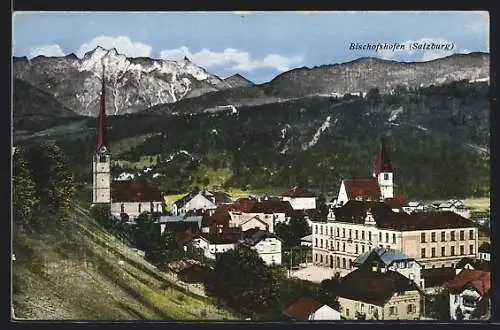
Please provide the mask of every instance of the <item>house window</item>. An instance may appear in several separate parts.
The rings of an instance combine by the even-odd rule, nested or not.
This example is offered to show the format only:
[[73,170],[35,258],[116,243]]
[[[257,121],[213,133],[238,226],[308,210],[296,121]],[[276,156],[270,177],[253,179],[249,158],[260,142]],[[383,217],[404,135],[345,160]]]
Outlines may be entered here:
[[355,239],[358,239],[358,230],[355,230]]
[[386,233],[385,238],[387,244],[389,241],[389,233]]
[[349,229],[349,239],[353,238],[352,237],[352,231],[353,230]]
[[437,233],[433,232],[431,234],[431,242],[436,242],[436,234]]
[[338,227],[336,231],[336,236],[339,237],[340,236],[340,232]]
[[320,226],[320,234],[323,235],[323,226]]
[[460,240],[464,240],[465,239],[464,236],[464,230],[461,230],[460,233]]
[[397,310],[395,306],[391,306],[389,309],[389,315],[397,315]]
[[315,225],[315,234],[318,234],[318,227],[319,226]]
[[[361,231],[361,239],[364,240],[365,238],[365,232],[363,231]],[[371,234],[370,237],[371,239]]]
[[350,309],[346,308],[346,316],[349,317],[349,310]]
[[473,297],[469,297],[465,296],[462,298],[462,302],[465,307],[470,307],[475,308],[476,306],[476,301]]
[[342,268],[344,268],[345,270],[346,266],[346,259],[344,258],[342,258]]
[[389,180],[389,174],[388,173],[384,173],[384,180]]
[[450,234],[450,241],[455,241],[455,231],[451,231]]
[[320,248],[323,248],[323,239],[320,239]]
[[122,202],[121,207],[121,213],[124,213],[124,205]]
[[342,231],[342,237],[346,238],[345,237],[345,228],[343,228]]
[[472,240],[474,239],[474,230],[469,230],[469,239]]
[[364,310],[364,304],[361,304],[360,309],[361,312],[365,311]]
[[451,256],[455,256],[455,246],[451,246],[451,254],[450,252]]
[[[370,232],[368,232],[368,239],[371,243],[372,239],[372,233]],[[363,235],[362,239],[364,240],[364,233],[363,231]]]
[[421,233],[421,243],[425,243],[426,241],[425,233]]
[[460,255],[464,255],[464,246],[462,245],[460,245]]
[[99,158],[99,162],[102,163],[106,162],[106,156],[102,155],[100,155]]
[[345,253],[345,241],[343,244],[343,250]]
[[318,238],[315,238],[315,247],[318,247]]
[[441,233],[441,242],[444,242],[445,240],[445,233],[443,230]]
[[458,303],[458,295],[455,295],[454,298],[454,303]]
[[337,263],[337,267],[340,268],[340,264],[341,266],[340,261],[340,257],[337,257],[336,259]]
[[469,254],[472,254],[470,255],[474,254],[474,246],[471,244],[469,247]]
[[139,203],[138,206],[138,212],[141,213],[141,203]]
[[365,251],[365,246],[363,245],[361,245],[361,252],[364,253]]
[[396,234],[393,233],[392,236],[392,243],[395,244],[396,242]]
[[382,242],[382,234],[383,233],[379,232],[379,242]]
[[441,256],[443,256],[444,257],[446,253],[445,250],[447,249],[443,246],[442,248],[441,246]]
[[337,240],[337,251],[340,250],[339,243]]
[[333,236],[333,229],[334,228],[330,227],[330,236]]
[[421,251],[421,258],[425,258],[425,248],[422,248]]
[[315,256],[315,260],[317,263],[318,259],[318,255],[316,252]]
[[358,254],[358,244],[356,244],[355,247],[355,253]]
[[416,313],[416,305],[412,304],[409,304],[407,307],[407,309],[408,313],[413,314],[411,313]]
[[431,257],[435,257],[435,248],[433,248],[435,247],[431,248]]
[[323,256],[321,253],[320,258],[320,263],[323,263]]

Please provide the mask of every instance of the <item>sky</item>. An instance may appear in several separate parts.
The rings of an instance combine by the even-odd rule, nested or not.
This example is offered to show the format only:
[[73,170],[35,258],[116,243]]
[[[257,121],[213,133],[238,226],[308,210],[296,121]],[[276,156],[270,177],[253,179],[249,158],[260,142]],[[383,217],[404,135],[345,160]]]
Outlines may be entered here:
[[[107,49],[114,48],[129,57],[146,57],[179,60],[186,56],[192,61],[206,70],[223,78],[238,73],[256,83],[267,82],[282,72],[299,67],[309,67],[346,62],[368,56],[401,61],[426,61],[450,55],[454,53],[489,52],[489,17],[487,12],[467,11],[416,12],[301,12],[17,12],[13,14],[13,56],[62,56],[73,53],[81,58],[84,54],[99,45]],[[388,50],[351,49],[352,43],[361,45],[400,44],[398,51]],[[412,43],[435,45],[450,44],[450,49],[409,49]]]

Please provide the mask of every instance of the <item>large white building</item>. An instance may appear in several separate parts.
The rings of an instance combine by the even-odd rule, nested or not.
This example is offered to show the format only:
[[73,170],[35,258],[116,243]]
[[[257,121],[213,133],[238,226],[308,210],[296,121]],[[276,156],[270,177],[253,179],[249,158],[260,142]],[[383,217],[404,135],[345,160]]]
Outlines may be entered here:
[[282,201],[288,201],[293,209],[294,210],[305,210],[316,209],[316,198],[315,194],[302,188],[295,187],[290,190],[281,194]]

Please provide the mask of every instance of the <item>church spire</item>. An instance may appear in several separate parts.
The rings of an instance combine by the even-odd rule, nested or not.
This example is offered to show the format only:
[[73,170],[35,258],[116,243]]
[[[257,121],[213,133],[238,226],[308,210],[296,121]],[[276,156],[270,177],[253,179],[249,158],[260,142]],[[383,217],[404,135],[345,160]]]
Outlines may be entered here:
[[97,137],[96,150],[101,150],[104,146],[108,150],[109,148],[107,139],[106,128],[106,120],[105,97],[105,74],[104,65],[103,63],[102,81],[102,85],[100,105],[99,121],[98,128]]
[[388,153],[385,147],[385,143],[383,138],[381,138],[381,147],[379,155],[375,163],[374,174],[376,178],[380,173],[385,172],[393,172],[392,166],[390,160]]

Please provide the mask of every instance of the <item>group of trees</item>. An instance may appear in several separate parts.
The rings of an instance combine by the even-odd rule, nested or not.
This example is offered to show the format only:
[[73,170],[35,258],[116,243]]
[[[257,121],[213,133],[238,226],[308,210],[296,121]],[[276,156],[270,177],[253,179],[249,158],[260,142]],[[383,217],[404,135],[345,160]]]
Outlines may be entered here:
[[14,220],[24,229],[32,229],[41,218],[39,212],[47,213],[64,219],[70,216],[75,190],[74,175],[63,152],[58,146],[48,143],[42,143],[32,145],[16,146],[13,156],[13,198]]
[[291,247],[295,246],[300,245],[300,239],[312,233],[310,227],[305,219],[304,214],[300,212],[294,212],[293,216],[290,219],[289,223],[280,223],[276,224],[275,232],[280,239],[282,239],[284,247]]

